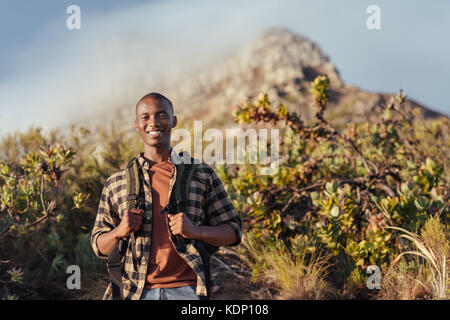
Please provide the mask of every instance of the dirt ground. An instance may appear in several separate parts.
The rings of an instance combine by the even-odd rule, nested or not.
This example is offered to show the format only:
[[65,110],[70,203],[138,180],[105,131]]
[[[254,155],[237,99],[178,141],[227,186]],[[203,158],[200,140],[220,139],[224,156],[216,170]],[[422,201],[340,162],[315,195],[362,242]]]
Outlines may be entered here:
[[211,278],[213,283],[211,296],[211,300],[246,300],[267,298],[255,284],[251,283],[251,272],[233,251],[226,249],[221,249],[211,258],[212,276]]

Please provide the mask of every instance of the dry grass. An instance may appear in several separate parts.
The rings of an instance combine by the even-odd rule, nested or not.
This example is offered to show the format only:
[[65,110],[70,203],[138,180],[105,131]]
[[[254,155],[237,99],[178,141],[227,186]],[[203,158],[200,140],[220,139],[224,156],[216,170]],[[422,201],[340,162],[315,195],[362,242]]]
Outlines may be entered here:
[[[449,299],[449,272],[448,268],[450,252],[450,242],[448,228],[440,222],[439,216],[429,217],[423,228],[421,237],[404,229],[395,227],[388,227],[402,232],[401,237],[410,241],[417,249],[406,251],[397,256],[384,278],[383,283],[383,287],[378,298],[385,299],[421,299],[425,298],[440,299]],[[408,255],[416,258],[407,263],[405,257]]]
[[421,263],[417,257],[412,257],[412,259],[408,261],[404,256],[402,259],[390,267],[387,272],[382,276],[381,289],[375,298],[381,300],[411,300],[428,299],[432,298],[432,292],[431,283],[427,281],[428,275],[423,263]]
[[[298,237],[291,241],[291,251],[279,240],[274,244],[263,243],[259,240],[250,236],[244,239],[243,243],[246,249],[250,264],[253,270],[253,280],[265,287],[267,294],[267,298],[278,299],[293,299],[298,300],[321,299],[326,299],[332,296],[329,284],[325,281],[328,271],[330,255],[326,255],[316,249],[306,238]],[[271,292],[276,292],[274,293],[271,297]]]

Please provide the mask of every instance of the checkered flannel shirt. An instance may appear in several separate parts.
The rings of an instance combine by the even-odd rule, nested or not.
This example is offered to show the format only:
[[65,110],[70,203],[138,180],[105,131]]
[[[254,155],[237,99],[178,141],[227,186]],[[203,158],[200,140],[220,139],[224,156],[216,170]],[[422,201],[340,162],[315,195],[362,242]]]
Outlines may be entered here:
[[[242,225],[240,217],[231,202],[220,180],[214,170],[208,164],[200,163],[192,177],[189,188],[188,209],[186,213],[193,223],[197,225],[207,225],[214,226],[222,224],[229,224],[235,232],[237,241],[232,246],[239,245],[242,235]],[[144,177],[145,207],[142,224],[138,233],[136,231],[136,260],[133,261],[130,243],[123,259],[124,271],[122,275],[123,289],[123,295],[125,299],[139,300],[143,291],[146,279],[149,254],[151,243],[152,221],[152,200],[149,173],[149,164],[141,152],[138,158]],[[103,233],[111,231],[119,224],[127,205],[126,199],[127,197],[126,176],[125,170],[123,169],[108,178],[103,189],[94,226],[91,235],[91,245],[96,255],[103,260],[108,258],[99,251],[97,244],[97,238]],[[200,296],[207,296],[206,279],[200,254],[191,242],[186,245],[186,251],[181,253],[176,242],[174,245],[175,249],[186,262],[197,274],[197,283],[196,294]],[[170,162],[177,165],[183,159],[172,149]],[[102,299],[112,300],[112,285],[109,284]],[[175,186],[176,168],[174,165],[170,183],[170,190]]]

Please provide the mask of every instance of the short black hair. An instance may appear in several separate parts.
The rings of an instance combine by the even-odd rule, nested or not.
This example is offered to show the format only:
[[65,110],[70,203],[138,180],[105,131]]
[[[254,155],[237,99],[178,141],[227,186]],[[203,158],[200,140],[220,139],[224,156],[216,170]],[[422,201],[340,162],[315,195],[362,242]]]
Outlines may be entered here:
[[158,102],[162,102],[161,101],[168,104],[172,113],[173,114],[174,114],[174,110],[172,102],[166,97],[163,95],[159,93],[155,92],[152,92],[145,95],[141,98],[139,100],[136,105],[135,109],[135,113],[137,113],[137,108],[139,104],[141,101],[149,98],[157,100]]

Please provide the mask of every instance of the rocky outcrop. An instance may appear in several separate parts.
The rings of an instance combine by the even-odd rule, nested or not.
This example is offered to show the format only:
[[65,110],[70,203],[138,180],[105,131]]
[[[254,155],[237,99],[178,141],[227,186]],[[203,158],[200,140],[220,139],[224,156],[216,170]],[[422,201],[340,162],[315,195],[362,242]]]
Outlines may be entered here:
[[[202,120],[205,125],[212,125],[216,127],[234,126],[231,114],[231,107],[245,100],[257,97],[260,92],[267,93],[274,107],[281,103],[286,105],[289,111],[296,111],[306,121],[313,119],[315,113],[310,92],[310,83],[317,75],[327,74],[330,79],[331,95],[324,116],[338,126],[351,121],[370,121],[377,107],[389,101],[389,94],[368,92],[344,83],[335,67],[317,44],[310,40],[285,28],[276,27],[268,30],[227,57],[177,78],[177,80],[163,79],[158,80],[160,90],[173,101],[179,119]],[[129,127],[134,120],[133,114],[121,106],[116,113],[111,114],[111,121],[123,121],[125,127]],[[441,115],[407,99],[406,108],[419,107],[424,117],[435,117]]]
[[[311,82],[318,74],[327,74],[330,79],[331,87],[331,97],[325,115],[330,117],[336,122],[344,123],[351,120],[358,121],[368,120],[372,111],[379,105],[387,101],[389,95],[378,93],[370,93],[344,83],[340,77],[339,73],[329,59],[314,42],[285,28],[272,28],[259,36],[227,59],[222,60],[195,72],[177,83],[167,85],[167,93],[172,97],[175,106],[185,106],[176,110],[180,114],[207,122],[211,121],[224,123],[228,117],[231,121],[230,112],[232,106],[246,99],[255,97],[261,92],[267,93],[274,104],[284,103],[290,111],[296,111],[306,120],[312,119],[314,112],[309,91]],[[408,101],[406,108],[418,107],[422,110],[425,117],[436,116],[440,114],[427,109],[412,101]]]

